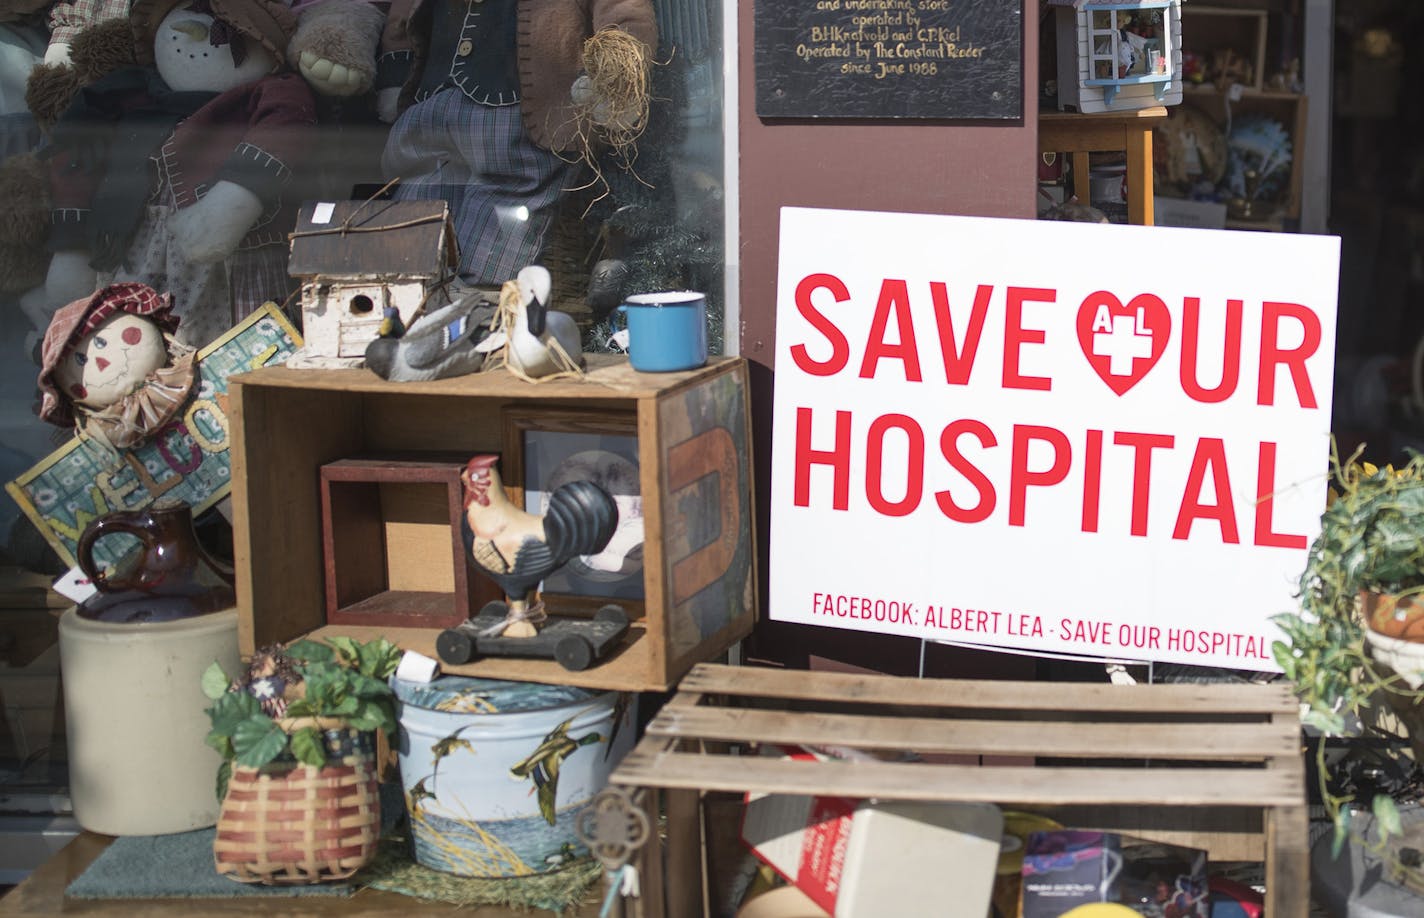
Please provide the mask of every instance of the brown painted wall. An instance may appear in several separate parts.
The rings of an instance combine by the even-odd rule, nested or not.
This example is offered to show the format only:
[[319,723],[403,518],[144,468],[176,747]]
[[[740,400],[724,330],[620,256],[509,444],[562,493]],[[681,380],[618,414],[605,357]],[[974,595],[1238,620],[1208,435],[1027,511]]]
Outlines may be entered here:
[[[741,353],[751,361],[760,534],[769,533],[772,377],[779,208],[796,206],[1029,218],[1035,214],[1039,19],[1037,1],[1024,0],[1024,120],[1020,122],[763,122],[755,113],[754,4],[742,1],[738,9],[740,156]],[[902,671],[912,658],[918,664],[919,642],[909,638],[883,637],[812,627],[763,623],[748,648],[749,654],[805,667],[805,654],[813,653],[869,667]],[[762,537],[761,572],[769,570]]]

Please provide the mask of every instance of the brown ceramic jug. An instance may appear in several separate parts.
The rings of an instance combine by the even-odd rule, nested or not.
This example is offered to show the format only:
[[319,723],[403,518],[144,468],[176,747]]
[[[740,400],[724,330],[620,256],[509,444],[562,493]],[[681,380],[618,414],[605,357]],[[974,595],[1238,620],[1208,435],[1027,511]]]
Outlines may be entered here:
[[[181,501],[159,501],[144,509],[112,513],[92,521],[81,536],[75,551],[80,568],[99,591],[79,606],[78,614],[85,618],[116,623],[163,622],[229,609],[235,604],[233,572],[211,557],[202,547],[194,530],[191,506]],[[120,533],[136,537],[140,544],[122,571],[106,574],[96,563],[92,553],[99,538]]]

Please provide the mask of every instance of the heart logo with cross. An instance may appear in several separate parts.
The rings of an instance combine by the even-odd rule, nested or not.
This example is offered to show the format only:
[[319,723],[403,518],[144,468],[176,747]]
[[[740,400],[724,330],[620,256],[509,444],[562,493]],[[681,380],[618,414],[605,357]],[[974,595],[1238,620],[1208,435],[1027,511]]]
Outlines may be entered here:
[[1166,303],[1152,294],[1140,294],[1124,305],[1112,292],[1100,291],[1085,298],[1077,312],[1076,325],[1079,342],[1087,361],[1107,386],[1120,396],[1130,390],[1154,367],[1165,351],[1171,332],[1171,318]]

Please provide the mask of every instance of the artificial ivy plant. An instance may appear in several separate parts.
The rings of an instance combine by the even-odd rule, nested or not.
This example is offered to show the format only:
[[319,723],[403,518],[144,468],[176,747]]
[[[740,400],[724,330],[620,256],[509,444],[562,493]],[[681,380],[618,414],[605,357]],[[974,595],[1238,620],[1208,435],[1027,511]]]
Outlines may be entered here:
[[403,651],[383,638],[364,643],[335,635],[324,643],[308,640],[258,650],[242,679],[233,679],[215,662],[202,676],[202,690],[213,703],[207,710],[212,728],[205,740],[225,759],[218,778],[218,796],[223,797],[233,763],[258,769],[284,759],[319,768],[327,763],[328,752],[324,734],[330,729],[395,732],[394,695],[387,681],[399,662]]
[[[1424,455],[1414,454],[1402,468],[1380,468],[1359,460],[1360,449],[1344,461],[1332,447],[1330,499],[1298,583],[1298,609],[1274,618],[1288,640],[1273,642],[1274,659],[1294,685],[1303,706],[1302,722],[1326,735],[1346,735],[1361,712],[1387,696],[1397,703],[1419,703],[1424,693],[1410,691],[1396,675],[1384,675],[1369,656],[1359,604],[1362,594],[1370,592],[1406,597],[1424,593]],[[1348,835],[1354,801],[1350,795],[1330,792],[1324,742],[1316,752],[1323,801],[1334,823],[1337,854]],[[1380,853],[1388,838],[1401,832],[1401,821],[1393,798],[1380,794],[1370,803],[1378,824],[1378,842],[1369,846]]]

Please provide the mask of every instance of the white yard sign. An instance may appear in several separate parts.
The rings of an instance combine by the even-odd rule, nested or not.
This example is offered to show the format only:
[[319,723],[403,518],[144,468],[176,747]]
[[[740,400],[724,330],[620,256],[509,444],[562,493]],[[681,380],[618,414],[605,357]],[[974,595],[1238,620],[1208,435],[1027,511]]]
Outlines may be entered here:
[[769,612],[776,620],[1035,650],[1271,670],[1272,616],[1288,609],[1325,501],[1339,244],[1327,237],[785,208],[782,212],[777,308]]

